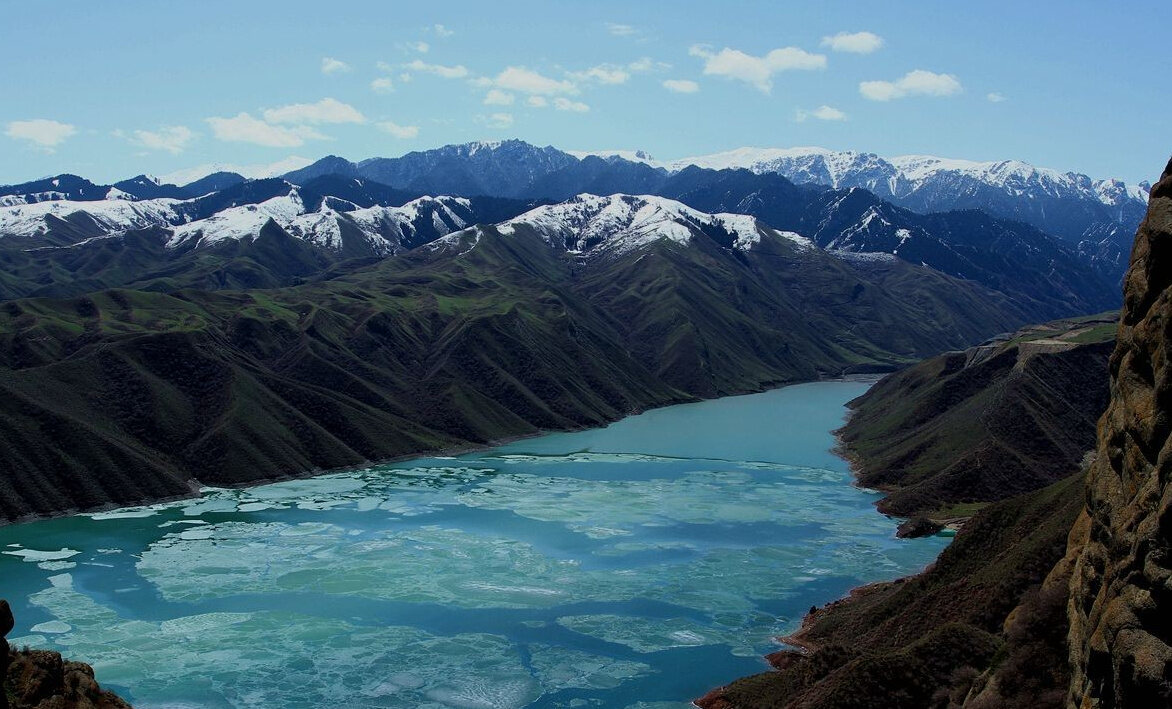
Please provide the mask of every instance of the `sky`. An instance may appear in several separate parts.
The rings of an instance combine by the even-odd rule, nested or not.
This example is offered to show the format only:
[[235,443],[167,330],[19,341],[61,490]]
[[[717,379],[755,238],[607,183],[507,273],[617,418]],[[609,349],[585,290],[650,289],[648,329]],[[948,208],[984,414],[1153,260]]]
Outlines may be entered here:
[[977,160],[1020,159],[1037,165],[1136,182],[1157,178],[1172,149],[1172,54],[1166,51],[1172,3],[1143,1],[1123,4],[1088,0],[839,2],[830,1],[676,2],[434,2],[251,0],[185,2],[60,0],[54,3],[0,0],[0,183],[15,183],[68,171],[105,183],[143,173],[195,179],[214,165],[256,174],[285,171],[331,153],[355,160],[478,140],[515,138],[568,150],[641,149],[663,161],[738,148],[814,146],[887,155],[922,154]]

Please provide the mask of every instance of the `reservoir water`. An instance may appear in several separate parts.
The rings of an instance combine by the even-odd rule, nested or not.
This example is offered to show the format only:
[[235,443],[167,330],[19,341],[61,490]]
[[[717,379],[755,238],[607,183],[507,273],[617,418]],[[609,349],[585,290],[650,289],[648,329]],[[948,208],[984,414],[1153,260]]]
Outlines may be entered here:
[[936,558],[947,539],[896,540],[895,523],[874,511],[875,493],[854,488],[846,463],[830,452],[847,403],[869,385],[842,381],[804,384],[763,393],[658,409],[595,430],[542,436],[454,458],[423,458],[246,489],[207,489],[198,500],[0,527],[0,595],[13,601],[17,624],[12,643],[51,648],[94,665],[98,680],[142,707],[418,707],[428,709],[508,709],[524,707],[613,707],[619,709],[682,709],[708,689],[767,667],[760,656],[779,648],[773,638],[796,629],[803,614],[861,584],[914,573]]

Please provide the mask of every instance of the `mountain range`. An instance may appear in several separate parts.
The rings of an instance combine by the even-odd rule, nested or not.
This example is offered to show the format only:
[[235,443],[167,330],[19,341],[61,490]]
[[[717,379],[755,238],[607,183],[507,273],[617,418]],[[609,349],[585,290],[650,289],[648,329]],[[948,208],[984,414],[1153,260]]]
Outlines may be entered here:
[[[563,200],[580,193],[669,194],[675,177],[695,167],[713,170],[747,170],[759,175],[779,175],[798,185],[835,190],[863,189],[882,200],[921,214],[976,209],[998,218],[1024,222],[1071,245],[1076,253],[1105,277],[1118,282],[1124,271],[1132,235],[1146,208],[1150,183],[1131,184],[1115,179],[1094,179],[1082,174],[1037,167],[1015,160],[980,162],[923,156],[904,156],[886,159],[871,153],[810,148],[748,148],[666,162],[657,161],[640,151],[569,152],[512,140],[451,145],[392,158],[374,158],[353,162],[333,155],[282,176],[296,186],[324,176],[358,178],[395,187],[417,195],[490,196],[529,200]],[[239,174],[219,172],[185,185],[168,185],[143,175],[109,185],[98,185],[71,174],[0,188],[0,207],[51,200],[156,199],[190,199],[246,182]]]
[[1070,244],[1027,224],[972,210],[920,214],[861,189],[797,185],[777,173],[689,166],[673,173],[637,160],[585,157],[508,141],[465,145],[356,164],[331,158],[282,178],[247,180],[219,174],[182,187],[139,178],[104,187],[69,175],[6,188],[0,219],[0,464],[0,516],[5,519],[187,495],[194,484],[239,484],[423,451],[472,445],[543,430],[597,425],[649,406],[743,392],[841,373],[887,370],[1033,322],[1106,310],[1118,304],[1117,288]]
[[977,208],[994,216],[1025,222],[1070,243],[1117,281],[1125,270],[1132,236],[1145,210],[1150,183],[1131,184],[1115,179],[1094,179],[1082,174],[1037,167],[1015,160],[980,162],[923,156],[905,156],[888,159],[869,153],[811,148],[767,149],[748,148],[667,162],[655,161],[642,152],[567,153],[548,146],[543,148],[515,140],[466,144],[407,154],[399,158],[373,158],[354,163],[332,156],[285,176],[293,182],[324,174],[354,175],[430,193],[475,194],[561,200],[577,192],[659,192],[659,184],[691,166],[712,169],[746,169],[759,174],[778,174],[797,184],[843,189],[862,188],[889,202],[922,213]]
[[[70,295],[97,287],[126,286],[164,290],[185,287],[213,288],[290,285],[329,272],[346,259],[384,257],[422,244],[473,223],[496,223],[541,203],[565,201],[583,194],[665,196],[707,213],[733,213],[755,217],[775,228],[802,234],[823,249],[857,259],[900,258],[1008,294],[1039,320],[1115,307],[1117,274],[1108,263],[1022,222],[997,218],[973,209],[923,214],[898,206],[865,189],[799,186],[774,172],[686,167],[674,172],[636,160],[574,155],[517,141],[452,146],[392,159],[374,159],[355,164],[332,156],[279,179],[246,180],[219,173],[186,186],[160,185],[144,176],[103,187],[70,175],[0,189],[8,206],[0,207],[0,257],[7,263],[0,296]],[[258,248],[287,237],[286,245],[260,256]]]

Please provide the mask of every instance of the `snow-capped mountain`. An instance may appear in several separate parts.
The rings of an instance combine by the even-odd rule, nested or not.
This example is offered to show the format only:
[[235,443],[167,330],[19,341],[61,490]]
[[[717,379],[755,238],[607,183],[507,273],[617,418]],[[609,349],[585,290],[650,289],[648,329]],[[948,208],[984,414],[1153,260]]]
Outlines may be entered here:
[[364,208],[340,198],[322,198],[317,209],[309,209],[298,189],[286,184],[286,192],[255,203],[235,204],[217,210],[205,218],[193,218],[205,208],[201,200],[154,199],[137,201],[121,198],[90,201],[60,200],[0,207],[0,241],[10,237],[29,241],[35,246],[59,246],[156,226],[169,231],[166,248],[204,248],[224,242],[256,238],[270,221],[294,237],[330,251],[359,255],[385,256],[415,246],[460,229],[477,220],[469,199],[452,197],[422,197],[401,206],[373,206]]
[[356,163],[356,171],[361,176],[400,188],[432,193],[456,194],[467,196],[481,195],[507,197],[530,197],[528,187],[541,177],[578,163],[578,158],[550,146],[540,147],[518,140],[482,141],[459,145],[450,145],[432,150],[410,153],[398,158],[373,158]]
[[838,188],[861,187],[886,198],[904,199],[930,188],[933,182],[949,180],[966,180],[1002,190],[1008,194],[1019,196],[1092,199],[1108,206],[1118,206],[1131,201],[1146,202],[1150,183],[1131,185],[1115,179],[1094,179],[1082,174],[1039,167],[1017,160],[981,162],[920,155],[908,155],[886,159],[874,154],[851,151],[833,151],[816,147],[774,148],[745,148],[657,164],[674,173],[690,165],[711,169],[748,169],[753,171],[778,173],[797,183],[813,183]]
[[705,214],[674,200],[653,196],[612,195],[608,196],[581,194],[565,202],[539,207],[498,226],[502,233],[511,233],[519,227],[528,227],[537,233],[550,245],[573,254],[613,253],[623,254],[662,240],[687,246],[697,234],[707,235],[726,247],[747,251],[760,242],[763,235],[772,235],[788,240],[803,249],[816,248],[813,242],[793,232],[780,232],[760,223],[751,216],[740,214]]
[[226,208],[209,217],[176,227],[168,243],[171,248],[194,244],[197,248],[211,246],[221,242],[254,238],[270,220],[292,236],[329,251],[378,256],[388,256],[463,228],[475,220],[471,204],[468,199],[449,197],[422,197],[399,207],[377,206],[365,208],[337,199],[324,199],[317,210],[308,210],[302,196],[296,188],[289,193],[257,203]]
[[813,184],[839,188],[860,187],[902,206],[921,212],[947,211],[957,209],[980,209],[994,215],[1024,221],[1075,244],[1105,233],[1105,225],[1119,225],[1129,241],[1145,210],[1150,183],[1128,184],[1116,179],[1093,179],[1085,175],[1038,167],[1016,160],[981,162],[916,155],[886,159],[871,153],[810,148],[743,148],[710,155],[686,158],[662,165],[673,172],[692,165],[712,169],[743,168],[759,173],[777,173],[799,184]]
[[0,207],[0,238],[50,239],[53,233],[67,226],[86,233],[91,236],[159,226],[170,226],[184,223],[182,202],[174,199],[163,199],[136,201],[120,198],[89,201],[55,200]]
[[0,206],[10,206],[57,200],[92,200],[103,199],[111,187],[98,185],[76,175],[64,174],[15,185],[0,186]]
[[[279,263],[290,250],[299,253],[296,273],[283,268],[276,280],[253,280],[246,265],[235,282],[266,285],[316,272],[350,258],[381,258],[426,244],[475,224],[506,224],[503,229],[532,229],[548,242],[576,255],[624,254],[657,242],[691,243],[743,253],[764,238],[788,240],[789,252],[806,237],[819,248],[838,253],[879,253],[1046,303],[1073,298],[1106,310],[1117,301],[1116,281],[1126,261],[1127,208],[1138,198],[1134,189],[1117,181],[1092,182],[1018,164],[980,167],[926,157],[889,162],[873,155],[801,151],[739,151],[695,161],[718,167],[748,162],[755,169],[711,170],[692,165],[652,166],[650,156],[574,155],[517,141],[452,146],[385,161],[353,163],[331,156],[299,172],[296,181],[274,178],[239,182],[226,175],[226,187],[214,189],[223,175],[202,182],[211,191],[191,198],[134,199],[132,192],[164,187],[147,175],[120,183],[129,189],[59,179],[29,183],[19,188],[85,190],[87,199],[18,203],[0,208],[0,249],[65,248],[99,237],[152,229],[150,236],[132,235],[132,241],[150,240],[152,265],[194,251],[219,250],[218,258],[248,258],[259,264]],[[959,169],[968,179],[998,184],[1009,205],[1024,210],[1055,200],[1061,209],[1043,209],[1045,218],[1083,218],[1087,236],[1080,245],[1063,244],[1021,220],[991,218],[992,209],[919,213],[873,192],[916,179],[921,193]],[[389,185],[362,174],[373,163],[413,180],[406,188]],[[802,163],[805,176],[841,186],[800,187],[778,172]],[[426,185],[441,187],[430,194],[496,192],[496,196],[418,197]],[[1055,196],[1072,185],[1095,197],[1074,199]],[[500,197],[501,192],[557,196],[522,200]],[[850,175],[872,187],[841,187]],[[8,188],[11,196],[37,194]]]
[[671,161],[658,161],[643,151],[612,150],[567,152],[511,140],[454,145],[392,158],[377,158],[354,163],[331,156],[286,177],[295,183],[325,174],[355,175],[405,189],[436,194],[489,195],[560,201],[583,192],[598,194],[661,194],[674,178],[696,168],[715,170],[746,169],[757,174],[778,174],[798,184],[822,188],[863,188],[895,204],[923,213],[976,208],[998,217],[1020,220],[1071,243],[1108,278],[1120,279],[1134,231],[1143,215],[1149,186],[1038,167],[1017,160],[980,162],[924,156],[882,157],[872,153],[808,148],[747,148]]

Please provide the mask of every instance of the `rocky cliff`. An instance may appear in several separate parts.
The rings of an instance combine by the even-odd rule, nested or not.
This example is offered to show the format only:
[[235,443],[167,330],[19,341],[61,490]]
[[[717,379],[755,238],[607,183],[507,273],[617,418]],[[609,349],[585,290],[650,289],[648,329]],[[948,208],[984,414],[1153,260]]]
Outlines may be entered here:
[[24,649],[19,651],[9,646],[5,637],[13,628],[14,621],[8,601],[0,600],[0,709],[130,709],[130,705],[113,693],[102,689],[95,680],[93,668],[83,663],[66,661],[57,652]]
[[1167,360],[1172,347],[1172,161],[1152,191],[1148,213],[1138,232],[1124,288],[1124,301],[1116,348],[1110,360],[1112,402],[1099,425],[1099,449],[1088,479],[1085,512],[1071,534],[1068,557],[1073,564],[1069,610],[1071,624],[1069,642],[1073,675],[1068,705],[1082,708],[1172,707],[1172,557],[1172,436],[1172,366]]

